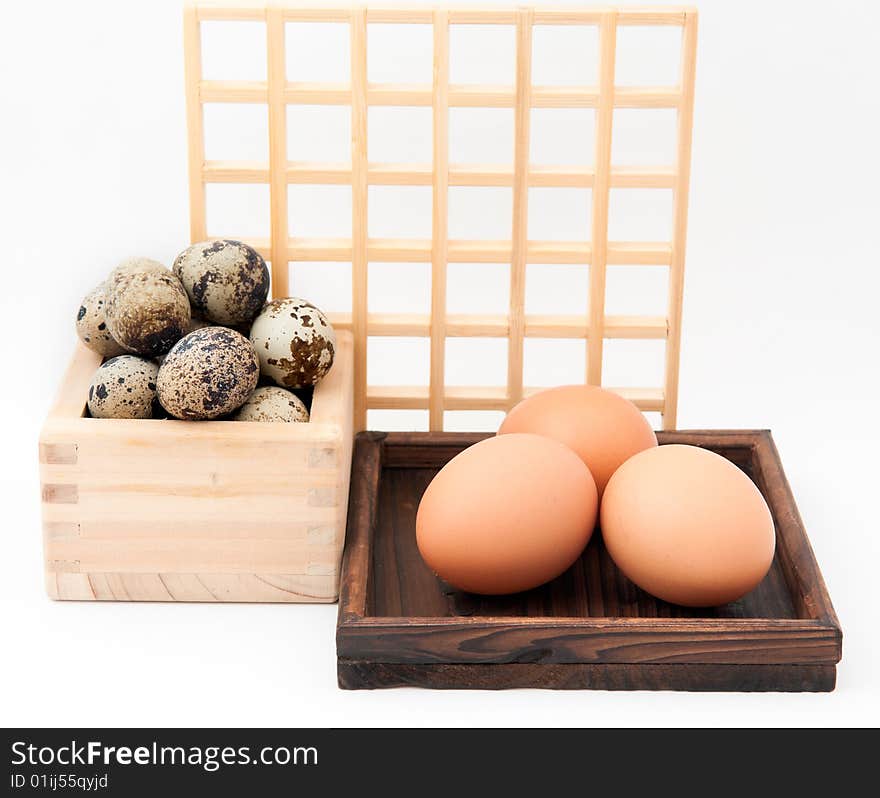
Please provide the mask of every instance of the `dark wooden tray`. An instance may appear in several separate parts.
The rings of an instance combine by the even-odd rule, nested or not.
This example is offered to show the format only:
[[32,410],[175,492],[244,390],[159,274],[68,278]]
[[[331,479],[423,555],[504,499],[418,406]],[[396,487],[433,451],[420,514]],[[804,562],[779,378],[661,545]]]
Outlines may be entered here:
[[352,689],[406,686],[491,689],[525,687],[556,688],[764,691],[832,691],[843,638],[769,431],[691,431],[657,433],[661,444],[684,443],[710,448],[738,465],[752,478],[768,501],[777,527],[777,554],[771,570],[760,585],[740,601],[717,608],[694,610],[671,605],[644,593],[620,573],[607,554],[597,533],[578,562],[562,576],[537,590],[506,597],[482,597],[453,590],[431,573],[419,556],[415,540],[415,517],[420,497],[435,473],[458,452],[488,435],[447,433],[361,433],[356,438],[337,630],[338,679],[340,687]]

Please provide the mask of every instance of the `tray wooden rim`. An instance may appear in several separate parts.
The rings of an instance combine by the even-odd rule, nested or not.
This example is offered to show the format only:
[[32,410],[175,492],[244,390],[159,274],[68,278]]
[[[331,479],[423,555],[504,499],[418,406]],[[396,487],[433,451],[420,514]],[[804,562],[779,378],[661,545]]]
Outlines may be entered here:
[[[366,615],[367,588],[379,482],[383,467],[395,467],[394,448],[417,446],[459,448],[489,437],[491,433],[396,433],[366,432],[356,435],[346,548],[343,559],[337,634],[337,652],[340,664],[354,662],[472,665],[535,662],[528,649],[538,643],[547,644],[539,654],[540,663],[575,664],[698,664],[835,665],[842,657],[842,633],[826,587],[802,523],[769,430],[688,430],[657,433],[661,443],[684,442],[700,446],[722,437],[728,446],[752,449],[766,496],[777,523],[777,539],[786,579],[802,619],[756,618],[737,619],[585,617],[568,618],[482,617],[383,617]],[[425,647],[425,638],[460,635],[465,638],[478,633],[496,641],[496,649],[472,649],[466,657],[459,648],[453,661],[441,648]],[[528,644],[519,659],[503,646],[506,638],[527,632]],[[720,640],[722,635],[727,646],[721,650],[705,650],[704,643]],[[672,653],[663,650],[670,645],[685,646],[689,650]],[[407,640],[419,636],[418,650],[406,648]],[[628,644],[622,648],[610,645],[615,639]],[[566,646],[551,648],[561,637]]]

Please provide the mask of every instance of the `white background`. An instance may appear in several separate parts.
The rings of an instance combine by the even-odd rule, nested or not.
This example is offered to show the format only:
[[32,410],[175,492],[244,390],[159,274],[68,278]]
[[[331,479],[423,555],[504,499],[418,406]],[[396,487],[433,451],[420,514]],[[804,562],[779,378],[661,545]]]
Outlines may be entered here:
[[[335,606],[118,604],[52,603],[43,595],[36,446],[38,431],[74,342],[73,317],[80,297],[125,256],[138,253],[168,262],[189,241],[180,6],[177,2],[16,3],[4,9],[4,45],[0,50],[0,227],[2,234],[2,472],[0,723],[29,725],[661,725],[876,724],[880,707],[878,625],[877,425],[880,270],[877,248],[880,39],[879,7],[869,2],[702,2],[679,422],[681,428],[772,428],[843,627],[844,653],[836,692],[818,695],[554,692],[341,691],[335,686]],[[463,49],[452,69],[498,70],[504,44]],[[345,207],[313,196],[296,207],[316,225],[346,223]],[[379,119],[375,140],[390,153],[426,145],[417,134],[393,139],[401,124]],[[584,141],[574,121],[551,127],[546,151],[576,153]],[[541,69],[577,71],[582,65],[561,40],[546,41]],[[317,36],[296,47],[294,70],[331,64],[330,51]],[[503,124],[493,140],[460,139],[464,159],[504,151]],[[536,238],[566,219],[563,207],[550,205],[534,223]],[[475,289],[449,289],[465,311],[477,295],[494,297],[490,276]],[[333,127],[309,128],[305,121],[296,128],[316,146],[340,133]],[[650,72],[653,49],[636,45],[630,68]],[[546,359],[562,381],[575,359],[561,351]],[[295,290],[317,294],[327,287],[303,275]],[[498,352],[487,352],[487,363],[461,367],[463,380],[495,361]],[[221,66],[247,57],[214,47]],[[378,77],[396,60],[376,49]],[[226,145],[258,146],[259,136],[236,136]],[[487,205],[480,224],[505,224]],[[238,227],[260,222],[257,215],[233,216]],[[383,426],[406,425],[410,420],[384,418]],[[418,45],[398,57],[419,60]],[[465,233],[475,214],[462,209]],[[639,355],[631,368],[651,368]]]

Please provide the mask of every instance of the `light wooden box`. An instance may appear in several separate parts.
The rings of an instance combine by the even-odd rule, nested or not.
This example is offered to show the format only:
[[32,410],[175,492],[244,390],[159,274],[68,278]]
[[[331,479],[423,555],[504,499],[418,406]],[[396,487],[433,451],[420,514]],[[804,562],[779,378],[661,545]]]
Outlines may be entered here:
[[339,571],[345,531],[352,445],[353,341],[350,332],[339,332],[335,364],[314,392],[310,421],[305,424],[93,419],[84,415],[89,382],[102,357],[79,344],[63,381],[60,392],[41,433],[39,446],[46,584],[50,598],[77,600],[331,602],[337,600]]

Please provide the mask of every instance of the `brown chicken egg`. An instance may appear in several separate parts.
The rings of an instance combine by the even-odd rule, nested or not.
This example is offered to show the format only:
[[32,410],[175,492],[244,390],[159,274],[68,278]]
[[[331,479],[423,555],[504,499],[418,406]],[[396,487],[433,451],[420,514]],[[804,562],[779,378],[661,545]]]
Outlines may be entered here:
[[594,477],[600,499],[610,477],[619,466],[637,452],[657,446],[656,436],[647,420],[634,404],[615,393],[595,386],[583,385],[570,385],[545,390],[524,399],[510,411],[499,429],[498,434],[529,432],[553,438],[567,445],[581,457]]
[[436,574],[458,589],[481,594],[507,594],[534,588],[560,575],[577,559],[591,537],[597,516],[597,493],[592,475],[579,457],[567,447],[549,438],[530,434],[513,434],[486,439],[464,450],[445,465],[428,486],[418,508],[416,524],[417,545],[424,560]]
[[735,601],[756,587],[771,566],[775,548],[774,523],[769,509],[757,486],[734,464],[714,452],[688,445],[665,445],[637,453],[617,470],[606,487],[600,511],[602,536],[610,556],[625,575],[645,591],[668,602],[689,606],[715,606]]

